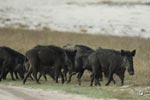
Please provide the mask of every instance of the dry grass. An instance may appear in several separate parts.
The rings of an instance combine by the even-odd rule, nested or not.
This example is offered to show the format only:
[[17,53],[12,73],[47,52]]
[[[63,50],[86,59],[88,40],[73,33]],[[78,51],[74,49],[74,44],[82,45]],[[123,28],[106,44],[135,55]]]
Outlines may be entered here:
[[129,77],[128,73],[126,76],[125,83],[126,84],[130,84],[143,86],[147,85],[150,86],[150,39],[145,39],[137,37],[121,37],[109,36],[97,35],[79,34],[67,33],[59,32],[55,32],[47,30],[39,31],[28,30],[16,29],[0,29],[0,46],[8,46],[17,50],[20,52],[24,53],[31,48],[38,44],[47,45],[54,44],[52,45],[62,46],[68,43],[75,44],[81,44],[89,46],[93,48],[101,47],[106,48],[111,48],[119,50],[122,49],[131,50],[136,49],[137,51],[137,53],[134,59],[135,70],[135,74],[133,77]]

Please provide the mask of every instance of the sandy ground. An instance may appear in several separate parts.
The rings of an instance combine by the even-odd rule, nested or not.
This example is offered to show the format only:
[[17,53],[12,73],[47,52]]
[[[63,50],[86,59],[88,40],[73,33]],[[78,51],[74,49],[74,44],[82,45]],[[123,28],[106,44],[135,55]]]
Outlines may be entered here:
[[[150,13],[148,13],[150,10],[150,6],[148,5],[137,4],[129,5],[107,5],[99,4],[99,2],[104,0],[12,0],[0,0],[0,27],[11,28],[15,28],[36,29],[47,29],[68,32],[76,32],[81,33],[100,34],[110,35],[125,36],[138,36],[148,38],[150,38],[150,23],[149,16],[150,18]],[[150,0],[105,0],[108,1],[115,1],[116,3],[127,2],[127,3],[134,2],[140,3],[141,1],[147,3],[145,2],[150,2]]]
[[[25,88],[21,87],[9,86],[0,85],[0,100],[105,100],[103,99],[93,99],[78,95],[72,94],[68,94],[61,91],[47,90],[37,89]],[[104,99],[107,100],[117,100],[115,99]]]

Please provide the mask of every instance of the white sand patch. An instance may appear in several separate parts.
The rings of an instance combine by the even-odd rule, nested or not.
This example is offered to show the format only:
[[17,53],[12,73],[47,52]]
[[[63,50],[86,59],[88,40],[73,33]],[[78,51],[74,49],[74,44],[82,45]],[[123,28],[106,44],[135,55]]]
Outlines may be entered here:
[[[119,6],[115,5],[109,6],[111,5],[94,5],[90,3],[97,3],[101,1],[109,1],[111,0],[0,0],[0,27],[20,27],[32,29],[39,29],[48,28],[52,30],[62,31],[75,32],[84,32],[92,34],[103,34],[107,35],[128,36],[138,36],[148,38],[150,37],[150,15],[149,10],[150,12],[150,6],[146,5],[125,5]],[[126,0],[126,2],[141,2],[141,0]],[[119,2],[123,2],[123,0],[122,1],[118,0],[112,0],[112,1]],[[150,2],[150,0],[142,0],[142,2]],[[74,4],[69,4],[72,2]]]

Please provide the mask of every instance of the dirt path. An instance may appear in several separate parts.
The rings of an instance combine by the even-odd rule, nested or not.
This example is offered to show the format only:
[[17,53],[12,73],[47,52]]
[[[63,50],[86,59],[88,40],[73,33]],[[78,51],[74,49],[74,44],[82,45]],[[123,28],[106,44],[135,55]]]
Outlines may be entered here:
[[[20,87],[8,86],[0,85],[0,100],[99,100],[97,99],[93,99],[78,95],[70,94],[65,93],[60,91],[44,90],[40,89],[32,89]],[[103,99],[98,99],[101,100],[105,100]]]

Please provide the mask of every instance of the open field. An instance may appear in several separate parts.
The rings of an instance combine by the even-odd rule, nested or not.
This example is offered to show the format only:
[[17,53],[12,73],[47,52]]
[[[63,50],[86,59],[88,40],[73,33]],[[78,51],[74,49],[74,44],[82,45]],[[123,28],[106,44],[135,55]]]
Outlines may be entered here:
[[13,82],[9,79],[5,81],[2,81],[0,84],[11,85],[29,87],[47,89],[58,90],[62,90],[70,93],[74,93],[96,98],[116,98],[120,100],[148,100],[148,96],[140,96],[139,97],[137,88],[142,88],[150,86],[150,39],[146,39],[137,37],[123,37],[109,36],[97,35],[77,34],[69,33],[52,31],[46,30],[38,31],[18,29],[7,29],[1,28],[0,31],[0,46],[8,46],[24,54],[26,51],[35,46],[38,44],[44,45],[48,45],[53,44],[53,45],[62,46],[68,43],[73,44],[81,44],[89,46],[93,48],[97,48],[99,47],[106,48],[110,48],[118,50],[124,49],[129,50],[137,49],[137,53],[134,59],[135,76],[129,76],[127,72],[125,78],[125,87],[121,87],[119,86],[120,82],[116,76],[115,78],[117,81],[117,85],[112,84],[107,87],[103,84],[107,82],[102,82],[102,86],[100,87],[89,87],[90,81],[89,71],[85,73],[82,79],[82,85],[80,86],[77,85],[77,81],[76,77],[73,78],[73,82],[69,84],[63,84],[65,85],[57,84],[49,79],[48,83],[42,80],[42,85],[38,85],[34,82],[28,80],[26,85],[22,85],[22,81],[17,81]]

